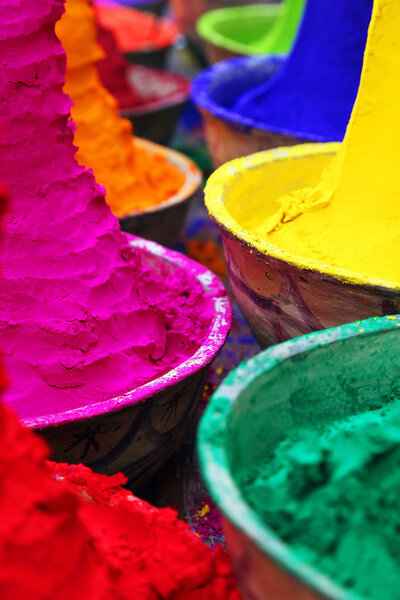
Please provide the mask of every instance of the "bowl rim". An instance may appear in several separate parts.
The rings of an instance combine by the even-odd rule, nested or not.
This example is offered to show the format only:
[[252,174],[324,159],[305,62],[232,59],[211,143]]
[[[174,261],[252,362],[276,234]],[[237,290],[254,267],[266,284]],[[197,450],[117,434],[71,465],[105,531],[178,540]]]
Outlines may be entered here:
[[233,160],[219,167],[210,177],[205,188],[205,203],[212,219],[217,223],[218,227],[244,244],[251,253],[255,253],[264,257],[270,257],[283,262],[297,269],[310,271],[340,282],[365,287],[379,288],[383,291],[393,292],[400,290],[400,282],[387,280],[371,277],[348,270],[319,263],[320,262],[290,253],[272,244],[253,235],[239,224],[228,211],[224,202],[224,196],[227,188],[232,185],[235,179],[252,170],[284,160],[293,160],[313,157],[319,155],[333,155],[340,149],[340,145],[337,141],[324,144],[304,144],[288,147],[280,147]]
[[159,98],[138,106],[119,108],[120,115],[125,118],[148,115],[184,104],[190,98],[190,81],[185,77],[179,74],[140,65],[133,65],[128,65],[128,71],[132,71],[139,70],[143,71],[143,76],[148,72],[149,77],[151,73],[155,76],[159,75],[174,81],[180,88],[167,96],[163,96]]
[[28,418],[20,418],[21,422],[29,428],[38,429],[50,428],[115,412],[142,402],[193,375],[211,363],[220,349],[224,344],[232,324],[232,307],[226,290],[219,277],[202,265],[178,252],[164,247],[152,241],[126,234],[132,247],[137,248],[164,261],[175,265],[177,269],[183,269],[195,280],[199,280],[204,289],[209,292],[214,304],[214,312],[207,337],[202,344],[193,355],[163,375],[127,393],[108,400],[57,413]]
[[159,212],[170,208],[175,205],[188,201],[197,191],[200,187],[203,180],[203,176],[199,167],[189,158],[179,152],[146,139],[134,136],[133,140],[133,144],[152,153],[156,153],[162,155],[185,175],[185,180],[181,188],[172,196],[166,200],[158,204],[122,215],[117,216],[120,222],[126,220],[140,216]]
[[238,42],[220,33],[214,29],[215,25],[224,22],[228,22],[239,19],[248,18],[252,19],[257,18],[274,18],[279,17],[282,13],[282,7],[280,3],[273,3],[269,4],[252,4],[217,8],[203,13],[197,21],[196,26],[197,34],[207,42],[233,52],[245,55],[256,55],[261,53],[250,45]]
[[242,363],[228,375],[211,397],[198,429],[197,448],[201,473],[209,491],[227,520],[243,533],[270,558],[282,568],[330,600],[366,600],[354,592],[348,591],[334,583],[329,577],[321,574],[316,568],[306,564],[293,554],[289,545],[285,544],[262,520],[248,504],[231,475],[229,462],[225,449],[226,424],[233,407],[244,390],[254,381],[264,374],[277,368],[289,358],[310,352],[355,337],[367,337],[371,335],[388,333],[400,327],[400,315],[395,316],[376,317],[308,334],[271,347]]
[[224,121],[229,128],[236,127],[251,129],[255,129],[261,132],[275,133],[311,142],[327,143],[333,141],[325,136],[318,135],[271,125],[248,116],[237,113],[233,109],[225,107],[215,101],[210,97],[209,90],[210,84],[220,81],[226,73],[235,73],[236,70],[243,65],[250,71],[261,65],[282,67],[287,57],[285,54],[270,54],[262,56],[242,56],[229,58],[212,65],[205,69],[200,74],[196,76],[192,83],[192,98],[196,105],[204,111]]

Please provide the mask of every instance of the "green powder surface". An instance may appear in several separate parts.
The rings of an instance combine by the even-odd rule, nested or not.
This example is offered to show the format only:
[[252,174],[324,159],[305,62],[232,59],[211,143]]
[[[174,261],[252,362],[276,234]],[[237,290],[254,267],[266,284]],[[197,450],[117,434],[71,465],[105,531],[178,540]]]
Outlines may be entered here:
[[247,500],[269,527],[284,541],[289,544],[298,558],[315,567],[338,584],[355,592],[361,597],[376,600],[394,600],[400,598],[400,399],[396,398],[379,408],[311,428],[296,426],[275,449],[272,455],[265,457],[265,463],[257,468],[242,469],[237,475],[238,482]]

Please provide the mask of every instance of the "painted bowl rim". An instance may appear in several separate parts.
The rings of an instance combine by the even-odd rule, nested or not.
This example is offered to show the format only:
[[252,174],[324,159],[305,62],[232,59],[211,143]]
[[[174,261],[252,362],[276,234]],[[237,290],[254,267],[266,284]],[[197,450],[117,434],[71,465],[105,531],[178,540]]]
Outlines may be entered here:
[[192,83],[192,98],[194,102],[199,108],[224,121],[231,127],[237,127],[251,130],[256,129],[262,132],[274,133],[312,142],[321,142],[323,143],[332,142],[332,139],[317,135],[275,126],[238,113],[231,108],[227,108],[218,103],[211,98],[209,92],[210,85],[224,76],[226,72],[233,72],[244,65],[246,69],[251,70],[256,68],[260,65],[274,65],[282,67],[288,55],[270,54],[262,56],[242,56],[229,58],[212,65],[204,70],[196,76]]
[[160,212],[178,204],[183,203],[190,199],[196,191],[200,188],[203,178],[200,168],[189,158],[183,154],[172,149],[139,137],[134,137],[133,144],[147,150],[164,156],[168,161],[179,169],[185,176],[185,180],[178,192],[166,200],[160,203],[142,210],[135,211],[117,217],[120,221]]
[[151,400],[154,395],[192,376],[212,362],[219,350],[225,342],[232,323],[232,307],[225,287],[217,276],[204,266],[178,252],[166,248],[154,242],[127,234],[133,247],[142,249],[164,261],[174,264],[179,269],[183,269],[195,279],[199,280],[205,289],[209,291],[214,302],[214,314],[211,321],[209,333],[203,343],[192,356],[163,375],[125,394],[111,399],[75,409],[33,418],[20,419],[25,426],[36,429],[41,429],[68,424],[81,420],[108,414],[136,404]]
[[197,34],[207,42],[222,48],[239,54],[250,55],[256,55],[261,53],[249,45],[238,42],[214,30],[216,24],[223,22],[228,22],[240,18],[248,19],[261,18],[270,18],[279,17],[283,9],[280,4],[273,3],[271,4],[252,4],[236,6],[217,8],[203,13],[197,21],[196,28]]
[[280,248],[258,238],[239,225],[226,209],[224,201],[224,191],[237,177],[241,177],[255,168],[266,167],[272,163],[284,160],[294,160],[300,158],[311,158],[317,155],[333,155],[338,151],[340,144],[336,142],[323,144],[304,144],[288,147],[281,147],[253,154],[246,157],[235,159],[219,167],[210,177],[205,188],[205,202],[210,215],[220,228],[226,231],[246,246],[249,251],[265,257],[272,257],[298,269],[310,271],[317,273],[343,283],[372,288],[378,288],[382,291],[394,292],[400,290],[400,282],[375,278],[340,268],[331,266],[287,252]]
[[174,73],[140,65],[133,65],[128,65],[128,71],[132,71],[139,68],[155,75],[160,74],[166,79],[167,77],[179,84],[180,88],[170,94],[140,105],[135,107],[125,107],[120,109],[120,113],[123,118],[135,117],[149,115],[170,108],[174,108],[186,102],[190,96],[190,81],[185,77],[179,74]]
[[293,554],[290,549],[261,519],[253,509],[249,506],[231,475],[229,461],[224,447],[226,424],[233,406],[242,392],[256,379],[267,372],[277,368],[289,358],[357,336],[364,337],[396,330],[400,325],[400,315],[394,316],[372,318],[321,331],[311,333],[266,349],[254,357],[242,363],[228,375],[212,396],[201,420],[198,432],[197,448],[202,476],[212,496],[225,517],[240,531],[244,533],[265,554],[286,571],[298,578],[329,600],[366,600],[355,593],[346,590],[332,582],[330,578],[319,573],[317,569],[304,563]]

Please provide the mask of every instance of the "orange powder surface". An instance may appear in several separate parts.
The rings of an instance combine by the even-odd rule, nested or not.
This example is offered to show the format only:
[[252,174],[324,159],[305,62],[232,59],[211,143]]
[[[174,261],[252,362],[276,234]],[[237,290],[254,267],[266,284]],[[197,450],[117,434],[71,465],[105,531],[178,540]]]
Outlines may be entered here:
[[106,188],[106,199],[113,213],[119,217],[162,203],[178,192],[185,182],[185,175],[168,161],[162,154],[152,153],[135,145],[130,121],[120,118],[116,101],[102,85],[95,65],[96,61],[103,57],[103,52],[97,42],[97,28],[94,10],[90,0],[67,0],[66,12],[57,24],[56,31],[67,53],[67,65],[65,89],[74,103],[71,109],[72,117],[76,125],[75,142],[79,149],[76,156],[79,162],[88,168],[92,168],[97,181]]
[[166,19],[160,19],[150,13],[145,13],[135,9],[125,7],[109,2],[98,2],[96,6],[99,21],[103,26],[112,30],[116,38],[119,47],[123,52],[136,51],[165,47],[171,44],[179,33],[179,29],[175,23]]
[[[135,197],[131,205],[133,206],[132,210],[139,210],[159,204],[176,194],[179,189],[181,189],[185,181],[185,176],[179,169],[175,167],[163,156],[157,153],[152,153],[136,145],[135,150],[135,159],[141,168],[136,177],[135,184]],[[112,210],[118,215],[123,215],[124,206],[116,207]]]

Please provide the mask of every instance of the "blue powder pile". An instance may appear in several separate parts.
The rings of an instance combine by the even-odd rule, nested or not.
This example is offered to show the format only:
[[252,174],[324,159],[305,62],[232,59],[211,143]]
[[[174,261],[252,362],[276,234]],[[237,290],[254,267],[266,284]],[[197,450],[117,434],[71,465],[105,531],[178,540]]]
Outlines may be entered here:
[[342,141],[356,96],[359,84],[368,28],[372,11],[373,0],[308,0],[303,20],[293,49],[285,64],[275,77],[241,95],[234,106],[234,111],[265,124],[266,129],[317,141]]

